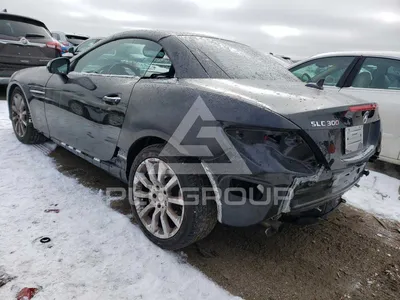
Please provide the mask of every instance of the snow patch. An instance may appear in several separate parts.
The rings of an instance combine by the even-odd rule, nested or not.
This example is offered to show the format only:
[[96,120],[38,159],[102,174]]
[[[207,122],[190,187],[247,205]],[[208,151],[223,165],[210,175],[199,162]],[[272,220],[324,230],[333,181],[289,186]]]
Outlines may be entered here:
[[400,221],[400,205],[399,194],[400,180],[374,171],[370,171],[370,175],[366,177],[362,177],[359,183],[359,187],[355,187],[346,193],[343,197],[350,205],[366,211],[378,216],[384,218]]

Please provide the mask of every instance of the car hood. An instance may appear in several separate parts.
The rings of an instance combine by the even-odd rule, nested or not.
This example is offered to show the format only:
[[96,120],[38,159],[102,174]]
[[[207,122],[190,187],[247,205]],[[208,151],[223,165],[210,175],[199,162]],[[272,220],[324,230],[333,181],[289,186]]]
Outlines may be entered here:
[[284,115],[288,115],[305,112],[344,106],[362,104],[366,102],[358,98],[341,94],[336,90],[325,89],[321,90],[314,88],[306,87],[304,82],[281,82],[258,80],[237,80],[215,79],[189,79],[185,81],[191,85],[214,92],[228,95],[243,101],[246,101],[278,113]]

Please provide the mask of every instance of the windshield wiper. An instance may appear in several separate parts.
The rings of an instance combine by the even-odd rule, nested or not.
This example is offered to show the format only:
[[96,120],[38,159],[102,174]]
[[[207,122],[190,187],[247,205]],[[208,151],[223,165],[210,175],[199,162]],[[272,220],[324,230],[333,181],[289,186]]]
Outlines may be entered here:
[[45,38],[45,36],[40,34],[32,33],[29,33],[25,34],[25,37],[28,38]]

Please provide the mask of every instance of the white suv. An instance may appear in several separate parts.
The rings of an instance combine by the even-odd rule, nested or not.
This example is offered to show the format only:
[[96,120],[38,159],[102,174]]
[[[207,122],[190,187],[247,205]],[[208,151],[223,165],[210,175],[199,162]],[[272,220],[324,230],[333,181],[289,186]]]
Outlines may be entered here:
[[318,55],[290,66],[289,69],[296,77],[305,82],[316,82],[321,79],[325,79],[324,88],[336,90],[341,93],[354,96],[370,102],[377,102],[379,105],[379,110],[383,127],[381,160],[397,164],[400,164],[400,52],[337,52]]

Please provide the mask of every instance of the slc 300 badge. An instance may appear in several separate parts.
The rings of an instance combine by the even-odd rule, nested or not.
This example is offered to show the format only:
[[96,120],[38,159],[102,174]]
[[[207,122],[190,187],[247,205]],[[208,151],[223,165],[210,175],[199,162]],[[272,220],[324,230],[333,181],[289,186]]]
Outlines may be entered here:
[[339,120],[330,120],[326,121],[311,121],[311,126],[314,127],[327,127],[338,126],[339,124]]

